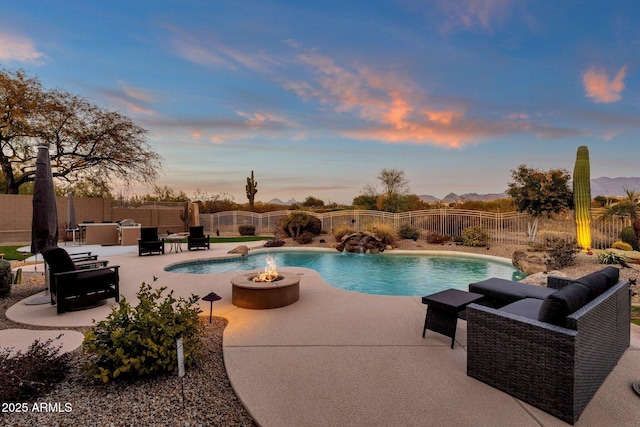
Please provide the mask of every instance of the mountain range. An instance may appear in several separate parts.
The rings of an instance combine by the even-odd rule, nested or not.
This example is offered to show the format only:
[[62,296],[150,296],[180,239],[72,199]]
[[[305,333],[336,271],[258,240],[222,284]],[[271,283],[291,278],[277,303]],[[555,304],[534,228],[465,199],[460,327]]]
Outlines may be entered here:
[[[626,196],[624,189],[634,190],[640,194],[640,177],[617,177],[615,178],[603,177],[591,179],[591,197],[601,196],[622,197]],[[507,193],[490,193],[486,194],[470,193],[459,195],[451,192],[441,199],[431,195],[420,195],[419,198],[425,202],[430,203],[444,202],[446,203],[457,202],[461,200],[476,201],[487,201],[508,198]],[[294,199],[284,202],[277,198],[273,198],[267,203],[283,205],[291,205],[299,202]]]

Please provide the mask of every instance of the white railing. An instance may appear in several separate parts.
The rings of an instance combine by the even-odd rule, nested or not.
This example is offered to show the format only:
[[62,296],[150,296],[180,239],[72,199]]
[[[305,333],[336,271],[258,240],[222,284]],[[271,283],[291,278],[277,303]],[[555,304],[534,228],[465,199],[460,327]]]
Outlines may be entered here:
[[[405,223],[420,231],[420,238],[424,240],[429,233],[437,233],[459,237],[463,229],[474,226],[482,226],[489,231],[490,243],[495,244],[526,245],[528,241],[527,230],[528,216],[519,212],[499,213],[454,209],[434,209],[399,213],[363,210],[348,210],[323,213],[307,212],[321,219],[323,230],[329,233],[340,227],[349,227],[356,231],[365,230],[376,224],[384,224],[396,230]],[[279,221],[294,211],[283,210],[264,213],[258,213],[243,211],[228,211],[211,214],[200,214],[200,222],[210,234],[223,236],[238,235],[238,225],[255,225],[257,235],[274,235],[279,229]],[[602,220],[600,211],[594,210],[592,214],[592,229],[593,247],[597,249],[607,248],[619,238],[622,228],[629,225],[629,220],[623,221],[619,219]],[[552,236],[575,240],[575,227],[571,213],[563,216],[559,216],[551,220],[541,219],[536,240],[540,242]]]

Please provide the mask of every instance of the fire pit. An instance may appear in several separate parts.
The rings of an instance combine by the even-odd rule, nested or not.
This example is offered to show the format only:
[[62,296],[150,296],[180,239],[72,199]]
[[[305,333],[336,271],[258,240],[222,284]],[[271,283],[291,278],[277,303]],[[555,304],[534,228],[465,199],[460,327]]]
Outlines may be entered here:
[[300,277],[296,274],[282,272],[278,272],[275,265],[275,260],[271,257],[267,257],[267,266],[263,272],[257,273],[252,273],[236,276],[231,279],[232,289],[232,303],[238,307],[250,309],[268,309],[282,307],[296,302],[299,298],[299,285]]

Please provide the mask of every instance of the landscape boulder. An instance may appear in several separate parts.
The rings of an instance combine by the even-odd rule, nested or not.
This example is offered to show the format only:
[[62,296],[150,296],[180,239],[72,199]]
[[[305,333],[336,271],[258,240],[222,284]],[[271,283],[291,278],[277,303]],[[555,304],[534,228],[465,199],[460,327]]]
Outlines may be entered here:
[[542,256],[538,253],[531,253],[524,251],[514,251],[512,259],[512,264],[521,271],[526,274],[529,275],[546,271],[547,267],[544,261]]
[[360,253],[376,253],[383,252],[387,247],[385,243],[383,243],[382,238],[373,233],[365,232],[358,232],[343,236],[340,242],[336,246],[336,250],[341,252]]

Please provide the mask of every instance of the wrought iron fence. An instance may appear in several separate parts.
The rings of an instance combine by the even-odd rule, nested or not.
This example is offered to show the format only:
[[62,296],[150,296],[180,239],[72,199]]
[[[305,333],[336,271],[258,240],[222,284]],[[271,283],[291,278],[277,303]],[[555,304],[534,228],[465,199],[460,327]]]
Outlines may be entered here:
[[[468,227],[479,226],[488,229],[491,244],[526,245],[529,240],[527,232],[528,216],[519,212],[499,213],[454,209],[435,209],[400,213],[362,210],[348,210],[323,213],[307,212],[321,219],[323,230],[329,233],[340,227],[347,227],[357,231],[367,230],[381,223],[396,230],[405,224],[420,231],[420,239],[426,239],[429,233],[438,233],[450,236],[460,236],[462,231]],[[256,235],[272,235],[279,231],[279,221],[294,211],[283,210],[264,213],[256,213],[244,211],[228,211],[211,214],[200,214],[201,223],[209,233],[223,236],[238,235],[238,225],[250,224],[256,226]],[[601,211],[593,210],[591,228],[592,228],[593,248],[602,249],[610,247],[613,242],[619,239],[622,228],[630,224],[630,220],[611,219],[603,220]],[[536,241],[542,242],[549,237],[557,237],[569,240],[575,239],[575,227],[571,211],[565,215],[556,216],[552,219],[540,219]]]

